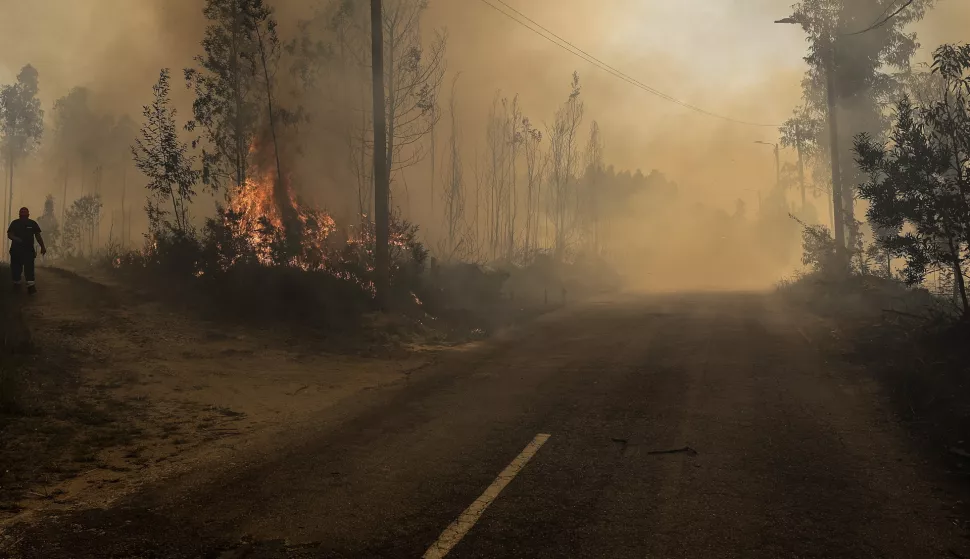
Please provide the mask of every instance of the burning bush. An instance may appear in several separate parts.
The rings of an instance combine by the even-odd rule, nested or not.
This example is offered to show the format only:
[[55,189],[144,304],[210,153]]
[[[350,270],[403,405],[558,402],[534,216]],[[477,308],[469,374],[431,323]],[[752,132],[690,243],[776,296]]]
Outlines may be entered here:
[[[261,177],[250,177],[242,188],[237,190],[231,198],[227,207],[220,209],[216,218],[208,222],[207,229],[220,254],[241,257],[270,266],[290,266],[310,270],[323,269],[329,249],[328,241],[336,229],[335,221],[327,213],[308,206],[300,201],[288,184],[285,185],[287,195],[284,201],[278,201],[274,194],[272,178],[265,175]],[[221,264],[224,269],[235,264],[235,260],[224,260]],[[283,215],[296,216],[293,223],[284,223]],[[280,208],[280,204],[287,204],[287,209]],[[220,243],[225,245],[226,250],[222,250]]]
[[[160,280],[162,287],[176,290],[182,299],[186,293],[199,293],[203,302],[261,319],[272,316],[324,326],[347,325],[348,320],[375,308],[374,271],[375,224],[365,220],[362,226],[340,228],[327,212],[306,205],[289,189],[288,209],[298,222],[289,232],[273,195],[272,181],[255,178],[233,194],[201,230],[184,232],[163,228],[153,232],[142,251],[111,256],[111,264],[115,269],[136,273],[149,281]],[[418,308],[428,292],[422,278],[427,251],[417,238],[418,228],[405,220],[394,218],[391,224],[391,265],[392,299],[400,307]]]

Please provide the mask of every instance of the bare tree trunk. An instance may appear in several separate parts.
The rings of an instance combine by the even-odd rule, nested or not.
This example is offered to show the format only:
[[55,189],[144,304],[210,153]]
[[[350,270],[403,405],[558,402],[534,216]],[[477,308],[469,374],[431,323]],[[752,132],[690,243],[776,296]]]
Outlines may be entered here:
[[265,82],[269,125],[271,137],[273,144],[276,169],[276,185],[274,189],[274,197],[281,214],[285,235],[288,241],[292,242],[300,238],[301,234],[299,220],[295,209],[290,201],[288,185],[284,182],[276,125],[276,119],[273,95],[272,79],[269,74],[268,63],[266,55],[266,44],[257,26],[256,33],[260,56],[260,60]]
[[803,148],[802,144],[800,128],[796,120],[795,128],[797,157],[798,157],[798,167],[801,195],[801,210],[804,216],[807,204],[806,197],[806,186],[804,168]]
[[[387,53],[387,64],[386,71],[382,70],[382,82],[385,74],[388,77],[381,94],[383,100],[386,90],[386,104],[382,103],[380,110],[384,122],[386,142],[385,165],[386,182],[388,183],[388,195],[390,200],[390,177],[393,167],[395,144],[395,108],[398,100],[396,96],[397,83],[395,79],[396,66],[395,53],[396,47],[394,31],[397,27],[397,14],[395,14],[395,20],[390,27],[391,31],[386,39],[388,44],[382,47],[382,61],[385,49]],[[379,110],[375,102],[375,111]],[[383,15],[380,23],[383,25]]]
[[69,162],[65,162],[64,173],[63,196],[61,204],[62,204],[61,217],[61,227],[64,227],[64,222],[68,203],[67,198],[69,175]]
[[970,319],[970,300],[967,293],[966,284],[962,269],[962,261],[958,244],[952,239],[948,239],[949,247],[953,260],[954,283],[958,291],[963,310],[964,319]]
[[542,193],[542,184],[541,179],[537,185],[536,193],[535,212],[535,222],[534,227],[535,229],[533,237],[534,250],[538,251],[540,244],[539,232],[540,228],[540,221],[542,217],[541,205]]
[[369,216],[373,219],[372,206],[370,199],[372,195],[365,192],[365,188],[370,188],[370,181],[367,180],[366,163],[365,159],[366,149],[366,135],[368,127],[367,119],[365,111],[361,111],[362,119],[360,133],[360,152],[359,163],[357,171],[358,175],[358,202],[362,225],[364,222],[364,216]]
[[[834,56],[834,46],[832,38],[827,38],[828,44],[825,55],[825,66],[827,97],[832,183],[833,231],[836,247],[836,252],[839,259],[844,261],[846,247],[844,239],[845,232],[842,187],[842,177],[840,157],[837,106],[837,96],[835,79]],[[840,266],[844,265],[840,261]]]
[[184,232],[184,228],[182,224],[182,214],[176,196],[174,187],[170,187],[170,191],[171,197],[173,204],[173,210],[175,215],[176,223],[179,232]]
[[12,209],[14,194],[14,165],[15,167],[14,158],[13,147],[10,147],[8,161],[9,179],[8,183],[9,187],[9,198],[7,222],[10,223],[12,220]]
[[126,188],[127,184],[126,182],[127,166],[122,167],[123,172],[122,181],[121,210],[121,230],[120,237],[122,245],[126,250],[127,248],[125,240],[125,210]]
[[431,170],[430,177],[430,185],[429,189],[430,195],[430,207],[432,218],[434,217],[435,181],[436,171],[437,171],[435,162],[436,154],[436,125],[432,125],[430,132],[430,166]]
[[[8,208],[9,186],[9,179],[6,173],[4,173],[4,186],[3,205],[3,209],[4,215],[11,216]],[[0,260],[6,259],[8,255],[4,254],[5,255],[0,255]],[[8,227],[11,220],[9,218],[7,221]]]
[[449,111],[451,129],[449,139],[450,162],[445,197],[445,214],[446,218],[448,261],[455,259],[459,246],[459,229],[465,209],[463,166],[460,148],[460,134],[457,111],[456,87],[458,78],[457,75],[452,83]]
[[386,309],[389,302],[390,265],[389,242],[389,227],[390,223],[389,206],[389,178],[388,152],[388,136],[386,128],[386,115],[384,73],[383,5],[381,0],[371,0],[372,62],[374,118],[374,169],[375,191],[375,231],[376,235],[375,258],[375,285],[378,304]]
[[233,68],[233,79],[235,110],[234,132],[236,144],[236,159],[235,163],[236,173],[236,187],[240,189],[244,186],[248,174],[246,152],[248,148],[245,144],[245,139],[243,119],[243,112],[242,89],[240,73],[240,56],[239,52],[241,23],[241,12],[238,0],[233,0],[233,25],[232,34],[231,57]]
[[509,177],[506,196],[507,229],[507,258],[510,262],[514,260],[517,213],[517,165],[518,147],[521,140],[519,129],[521,122],[521,116],[518,106],[518,96],[513,99],[511,106],[506,115],[508,121],[509,171]]

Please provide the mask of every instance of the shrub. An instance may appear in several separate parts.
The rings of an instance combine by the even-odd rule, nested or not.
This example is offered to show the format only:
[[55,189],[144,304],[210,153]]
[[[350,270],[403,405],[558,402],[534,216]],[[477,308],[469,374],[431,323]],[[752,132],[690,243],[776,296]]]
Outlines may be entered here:
[[[343,327],[354,324],[359,316],[376,308],[374,297],[374,223],[369,223],[362,229],[340,234],[329,216],[322,212],[300,211],[301,235],[296,239],[290,238],[269,218],[250,220],[232,209],[220,208],[215,217],[208,220],[201,234],[191,230],[185,232],[163,227],[149,238],[143,250],[119,254],[108,254],[106,259],[115,270],[155,284],[186,299],[199,300],[223,314],[260,320],[277,319],[325,327]],[[418,238],[418,227],[406,221],[395,219],[391,226],[391,297],[396,309],[419,311],[426,299],[432,296],[423,273],[428,253]]]

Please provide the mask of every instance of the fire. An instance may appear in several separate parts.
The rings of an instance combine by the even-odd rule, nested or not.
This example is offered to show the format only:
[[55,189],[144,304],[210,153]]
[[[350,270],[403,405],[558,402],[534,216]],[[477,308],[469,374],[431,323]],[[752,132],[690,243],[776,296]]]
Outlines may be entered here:
[[[339,230],[335,221],[328,212],[307,205],[296,195],[288,176],[284,176],[285,197],[275,196],[274,188],[278,180],[276,166],[270,162],[258,165],[242,186],[231,193],[224,219],[233,239],[242,240],[248,245],[258,262],[264,266],[284,266],[327,273],[336,278],[356,284],[364,291],[374,295],[374,283],[366,278],[373,270],[373,226],[364,217],[362,226]],[[299,229],[293,237],[299,239],[299,247],[287,247],[286,215],[294,219],[293,227]],[[233,267],[241,256],[237,250],[232,250],[230,258],[220,264],[225,269]],[[255,143],[251,149],[254,161],[260,161],[258,148]],[[287,261],[280,261],[284,246]],[[285,208],[280,206],[279,198],[284,198]]]
[[[239,217],[236,232],[248,239],[260,262],[265,265],[274,264],[272,257],[272,246],[285,231],[283,213],[274,196],[275,173],[265,172],[248,178],[243,186],[233,194],[228,208]],[[324,268],[330,235],[336,230],[335,220],[325,212],[302,204],[287,180],[286,184],[288,209],[299,221],[301,247],[287,264],[309,270]]]

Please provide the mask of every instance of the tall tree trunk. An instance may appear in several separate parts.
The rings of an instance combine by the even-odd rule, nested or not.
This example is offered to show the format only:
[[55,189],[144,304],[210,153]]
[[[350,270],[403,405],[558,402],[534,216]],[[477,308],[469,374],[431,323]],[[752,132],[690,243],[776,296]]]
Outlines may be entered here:
[[[7,173],[3,173],[4,177],[4,182],[3,205],[3,215],[7,215],[9,217],[10,214],[8,209],[9,183],[9,179]],[[0,256],[0,259],[6,258],[6,256]],[[7,220],[9,226],[10,219]]]
[[69,161],[65,161],[64,173],[63,196],[61,204],[62,205],[61,216],[61,227],[64,228],[64,221],[66,216],[67,202],[67,196],[69,177]]
[[294,242],[299,239],[302,233],[299,229],[300,224],[296,210],[290,200],[288,186],[284,181],[276,125],[272,82],[269,74],[266,53],[266,47],[261,33],[257,27],[256,31],[261,64],[265,81],[269,124],[274,150],[276,169],[276,185],[274,189],[274,197],[280,211],[287,241]]
[[[385,167],[386,180],[389,186],[393,165],[395,142],[396,122],[394,109],[398,100],[396,93],[397,82],[395,78],[396,66],[395,50],[396,48],[394,31],[397,27],[396,23],[390,26],[390,36],[384,38],[388,44],[381,50],[387,52],[386,69],[382,71],[387,77],[384,85],[387,97],[386,104],[382,105],[381,111],[384,115],[386,142]],[[375,112],[377,106],[375,102]]]
[[173,210],[175,217],[176,222],[176,226],[179,232],[184,232],[181,218],[182,214],[180,210],[175,191],[175,187],[170,187],[170,191],[171,197],[173,204]]
[[952,238],[948,239],[949,247],[953,261],[954,284],[958,292],[963,311],[964,320],[970,319],[970,299],[968,297],[965,279],[962,270],[962,259],[960,256],[960,250],[958,245]]
[[12,221],[12,209],[14,194],[14,156],[13,149],[12,146],[9,150],[8,162],[9,176],[9,193],[8,216],[7,221],[8,223]]
[[956,279],[959,291],[960,298],[962,302],[964,315],[965,318],[970,319],[970,299],[968,296],[965,279],[962,270],[962,264],[957,263],[955,271],[956,275]]
[[830,147],[831,169],[832,178],[833,228],[834,237],[836,244],[836,251],[840,266],[846,265],[844,236],[845,232],[842,187],[842,177],[839,144],[836,81],[835,83],[834,51],[833,38],[827,38],[828,45],[824,54],[825,61],[826,86]]
[[233,79],[235,110],[234,134],[236,143],[236,159],[235,163],[236,179],[236,188],[241,189],[245,184],[247,172],[247,150],[243,119],[243,106],[240,70],[240,47],[241,13],[238,0],[233,0],[233,21],[231,55],[231,60],[233,68]]
[[122,180],[121,211],[121,232],[120,237],[123,248],[127,249],[127,245],[125,241],[125,215],[126,181],[127,167],[123,166],[122,169],[123,173]]
[[430,194],[430,200],[431,218],[434,219],[435,180],[436,172],[435,158],[436,156],[436,124],[431,126],[430,135],[430,166],[431,170],[430,177],[430,186],[429,190]]
[[509,180],[507,192],[507,221],[508,225],[507,238],[508,245],[507,250],[507,258],[510,262],[514,259],[515,245],[515,230],[517,206],[516,177],[517,142],[516,141],[518,124],[515,106],[513,106],[511,135],[510,140],[510,149]]
[[367,114],[365,110],[361,110],[361,123],[359,139],[358,184],[358,193],[360,220],[361,227],[376,217],[374,215],[373,192],[367,192],[366,190],[371,189],[372,185],[368,179],[366,155],[367,151],[367,144],[366,137],[370,127],[367,118]]
[[384,70],[383,8],[381,0],[371,0],[372,64],[374,127],[375,235],[375,287],[378,304],[386,309],[389,302],[390,267],[389,238],[390,215],[389,208],[390,199],[389,190],[390,167],[388,161],[388,136],[386,126],[386,116]]
[[796,141],[796,146],[798,161],[798,167],[801,196],[801,210],[804,217],[807,203],[806,196],[806,186],[804,168],[803,148],[802,144],[800,127],[796,121],[795,127]]

